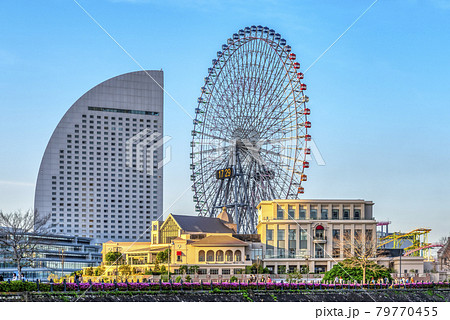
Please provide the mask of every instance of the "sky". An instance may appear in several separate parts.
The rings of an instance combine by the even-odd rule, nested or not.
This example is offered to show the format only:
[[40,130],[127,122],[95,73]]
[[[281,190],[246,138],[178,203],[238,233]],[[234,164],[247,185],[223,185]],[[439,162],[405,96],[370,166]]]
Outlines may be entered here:
[[[11,0],[2,2],[0,20],[0,209],[4,211],[25,210],[33,207],[35,185],[41,158],[52,133],[63,115],[80,96],[97,84],[120,74],[145,69],[164,70],[166,95],[164,103],[165,135],[170,137],[171,160],[164,168],[164,202],[165,218],[169,213],[194,214],[189,167],[190,138],[192,119],[181,110],[180,105],[192,114],[211,61],[231,35],[246,26],[261,25],[273,28],[285,38],[305,71],[375,0],[341,1],[291,1],[259,0],[240,1],[196,0],[186,1],[164,0],[53,0],[37,1]],[[322,166],[312,161],[305,187],[304,199],[365,199],[375,202],[374,215],[378,221],[392,221],[390,231],[407,231],[421,227],[431,228],[430,241],[437,241],[443,236],[449,236],[450,190],[450,104],[448,99],[450,66],[450,0],[379,0],[306,72],[304,81],[308,86],[312,125],[311,134],[325,162]]]

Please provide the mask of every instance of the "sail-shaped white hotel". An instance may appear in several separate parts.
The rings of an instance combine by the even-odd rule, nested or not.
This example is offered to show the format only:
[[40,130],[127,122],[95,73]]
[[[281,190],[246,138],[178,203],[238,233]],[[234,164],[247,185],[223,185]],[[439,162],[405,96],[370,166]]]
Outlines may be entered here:
[[131,72],[109,79],[89,90],[70,107],[57,126],[50,139],[43,156],[38,175],[35,194],[35,209],[39,215],[50,215],[51,231],[55,233],[76,235],[93,238],[99,242],[136,240],[149,241],[151,232],[144,233],[153,220],[162,220],[163,188],[162,147],[156,148],[163,134],[163,70]]

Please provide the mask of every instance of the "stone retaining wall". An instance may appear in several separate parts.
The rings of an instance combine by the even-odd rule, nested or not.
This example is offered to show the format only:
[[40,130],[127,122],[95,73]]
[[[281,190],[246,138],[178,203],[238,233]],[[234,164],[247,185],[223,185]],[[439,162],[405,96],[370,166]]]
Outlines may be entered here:
[[275,302],[366,302],[445,302],[450,302],[450,290],[446,289],[410,290],[399,289],[399,290],[390,289],[388,290],[372,290],[342,291],[342,292],[319,290],[298,292],[285,292],[281,291],[267,292],[262,291],[256,292],[251,290],[236,292],[211,292],[207,291],[201,292],[182,292],[164,293],[156,292],[152,293],[146,292],[84,292],[24,293],[5,293],[0,295],[0,301],[57,302],[169,302]]

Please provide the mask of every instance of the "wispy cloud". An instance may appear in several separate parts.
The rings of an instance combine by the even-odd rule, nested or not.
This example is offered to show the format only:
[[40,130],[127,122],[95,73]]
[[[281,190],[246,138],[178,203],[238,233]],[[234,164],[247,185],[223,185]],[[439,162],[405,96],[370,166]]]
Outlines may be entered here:
[[26,182],[10,181],[4,181],[0,180],[0,185],[4,185],[19,186],[33,187],[36,185],[33,183]]

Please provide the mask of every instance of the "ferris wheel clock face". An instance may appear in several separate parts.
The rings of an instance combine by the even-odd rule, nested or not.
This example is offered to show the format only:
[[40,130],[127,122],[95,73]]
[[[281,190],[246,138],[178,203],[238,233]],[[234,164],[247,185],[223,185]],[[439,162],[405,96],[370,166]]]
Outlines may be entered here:
[[221,179],[225,179],[233,177],[234,173],[234,171],[232,167],[229,168],[223,169],[221,169],[216,171],[216,179],[221,180]]
[[264,200],[296,198],[303,193],[302,182],[307,180],[303,170],[309,166],[306,157],[311,152],[307,146],[312,137],[307,133],[311,125],[307,118],[310,112],[306,105],[309,99],[305,94],[307,87],[302,81],[304,76],[300,71],[300,65],[290,47],[282,37],[273,30],[263,26],[252,26],[235,33],[222,46],[207,73],[195,111],[196,117],[193,122],[191,149],[191,177],[196,210],[200,216],[216,217],[225,206],[238,227],[238,233],[252,233],[256,232],[257,216],[256,206]]

